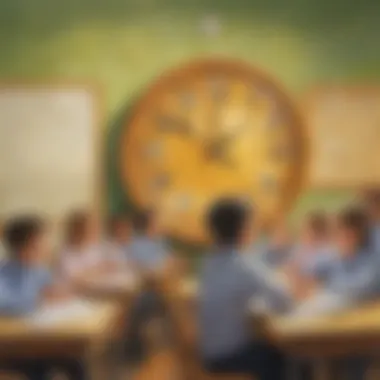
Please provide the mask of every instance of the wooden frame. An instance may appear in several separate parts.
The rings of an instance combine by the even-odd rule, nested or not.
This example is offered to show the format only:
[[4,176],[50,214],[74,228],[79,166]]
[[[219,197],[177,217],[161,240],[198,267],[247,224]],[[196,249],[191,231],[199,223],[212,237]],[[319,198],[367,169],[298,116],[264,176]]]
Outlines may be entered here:
[[[339,84],[334,83],[334,84],[319,85],[309,90],[303,95],[299,101],[300,109],[306,122],[306,127],[308,135],[312,138],[312,134],[310,124],[307,123],[308,118],[308,114],[313,107],[316,99],[321,98],[325,94],[336,91],[340,93],[347,94],[351,96],[359,94],[368,94],[369,96],[378,95],[380,101],[380,85],[361,85]],[[372,181],[374,182],[366,181],[365,183],[361,184],[356,181],[351,181],[336,183],[327,181],[313,184],[311,172],[308,181],[308,188],[323,190],[331,189],[336,190],[366,190],[372,188],[380,188],[380,176],[378,181]],[[313,159],[313,144],[311,141],[310,148],[310,163]],[[310,171],[312,167],[310,164]]]
[[94,198],[91,202],[93,211],[95,215],[101,218],[105,215],[105,197],[106,193],[105,184],[104,163],[105,151],[104,142],[105,144],[104,133],[102,128],[105,118],[105,106],[104,93],[102,89],[99,85],[93,83],[76,81],[75,82],[54,80],[48,82],[12,80],[0,82],[0,92],[7,89],[12,90],[33,90],[40,91],[47,90],[51,91],[68,90],[82,90],[88,92],[92,97],[94,121],[93,126],[94,139],[95,165]]

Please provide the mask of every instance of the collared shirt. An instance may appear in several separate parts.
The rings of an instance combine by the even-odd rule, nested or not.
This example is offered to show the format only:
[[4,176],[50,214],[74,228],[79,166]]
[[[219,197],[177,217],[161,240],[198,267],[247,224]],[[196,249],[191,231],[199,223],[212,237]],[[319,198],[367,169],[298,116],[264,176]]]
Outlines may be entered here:
[[204,259],[200,281],[199,317],[201,338],[200,342],[202,355],[207,359],[216,359],[233,353],[242,348],[251,341],[251,325],[247,314],[249,301],[254,297],[262,296],[281,309],[288,306],[289,297],[283,286],[270,274],[265,266],[255,265],[250,266],[245,263],[240,253],[231,248],[217,248]]
[[43,290],[51,283],[52,279],[48,270],[40,267],[27,266],[15,260],[8,260],[0,268],[0,314],[5,315],[23,315],[33,311],[37,308]]
[[135,235],[131,240],[127,248],[128,252],[132,261],[137,264],[137,266],[145,270],[156,270],[161,268],[164,264],[167,258],[169,253],[168,248],[163,240],[156,238],[151,238],[147,236],[139,235]]

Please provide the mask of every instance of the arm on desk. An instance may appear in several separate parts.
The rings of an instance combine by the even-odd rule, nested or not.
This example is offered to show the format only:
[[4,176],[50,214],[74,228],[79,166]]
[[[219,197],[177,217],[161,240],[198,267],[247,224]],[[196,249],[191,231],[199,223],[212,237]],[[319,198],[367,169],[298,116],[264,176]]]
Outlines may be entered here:
[[255,267],[248,271],[243,267],[244,271],[242,274],[242,278],[245,283],[246,288],[251,294],[253,296],[257,295],[263,298],[271,311],[280,312],[288,311],[294,305],[294,298],[288,284],[284,281],[283,281],[265,266],[257,264]]

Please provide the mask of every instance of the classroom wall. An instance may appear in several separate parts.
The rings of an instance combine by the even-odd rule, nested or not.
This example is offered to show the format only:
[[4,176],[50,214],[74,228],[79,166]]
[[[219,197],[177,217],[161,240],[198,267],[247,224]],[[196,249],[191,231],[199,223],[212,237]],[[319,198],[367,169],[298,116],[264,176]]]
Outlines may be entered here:
[[[47,81],[52,80],[85,81],[99,83],[104,90],[108,155],[109,210],[116,211],[126,203],[112,163],[116,155],[118,131],[134,100],[147,84],[173,65],[201,56],[216,54],[243,59],[266,70],[282,82],[293,96],[298,97],[307,89],[318,83],[371,83],[380,81],[380,22],[380,3],[376,0],[363,0],[359,2],[338,0],[142,0],[1,0],[0,5],[0,77],[6,79]],[[295,210],[297,215],[313,205],[322,204],[333,207],[346,200],[351,194],[332,191],[328,192],[310,192],[302,198]]]

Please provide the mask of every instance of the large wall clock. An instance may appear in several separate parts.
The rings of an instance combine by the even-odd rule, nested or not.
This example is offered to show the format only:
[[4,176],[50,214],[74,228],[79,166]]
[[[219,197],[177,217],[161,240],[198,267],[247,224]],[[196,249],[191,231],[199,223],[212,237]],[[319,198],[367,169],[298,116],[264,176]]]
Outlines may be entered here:
[[302,121],[289,98],[279,86],[265,74],[244,63],[222,59],[197,61],[170,71],[156,81],[139,101],[135,108],[131,119],[127,120],[121,140],[121,176],[131,198],[140,207],[157,209],[163,224],[174,237],[195,242],[204,241],[207,237],[204,224],[205,211],[216,198],[223,196],[236,196],[255,205],[261,220],[272,220],[289,208],[300,190],[304,175],[307,149]]

